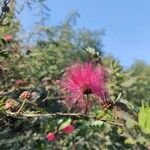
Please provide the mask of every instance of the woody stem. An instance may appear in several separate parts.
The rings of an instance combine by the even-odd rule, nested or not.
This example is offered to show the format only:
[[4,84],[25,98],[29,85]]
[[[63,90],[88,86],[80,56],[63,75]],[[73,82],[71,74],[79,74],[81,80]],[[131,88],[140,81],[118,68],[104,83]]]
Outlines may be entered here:
[[90,119],[96,120],[100,120],[109,124],[120,126],[124,126],[124,124],[113,122],[115,121],[110,121],[103,119],[102,120],[103,116],[101,117],[96,118],[98,117],[96,117],[84,114],[76,113],[68,113],[58,112],[54,113],[40,114],[21,113],[15,114],[17,113],[9,113],[11,112],[7,113],[7,115],[9,115],[13,117],[16,117],[21,119],[22,117],[22,120],[25,116],[27,118],[42,117],[48,118],[57,117],[65,117],[78,118],[82,118],[87,120]]

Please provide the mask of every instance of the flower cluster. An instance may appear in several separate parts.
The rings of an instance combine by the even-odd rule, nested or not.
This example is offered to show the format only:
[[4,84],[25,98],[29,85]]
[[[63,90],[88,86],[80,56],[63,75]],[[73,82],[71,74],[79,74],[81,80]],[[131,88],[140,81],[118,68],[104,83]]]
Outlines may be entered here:
[[[68,134],[72,133],[75,129],[75,127],[74,126],[70,124],[70,125],[65,126],[62,130],[64,133]],[[53,132],[49,132],[46,136],[47,141],[52,142],[56,140],[56,135],[55,134],[57,133]]]
[[18,112],[16,111],[20,109],[18,108],[20,108],[25,104],[22,103],[21,107],[20,104],[21,100],[22,102],[25,101],[23,102],[30,100],[32,100],[30,102],[35,105],[34,101],[35,102],[40,96],[37,92],[34,92],[30,93],[29,91],[25,91],[21,93],[19,97],[19,100],[9,99],[8,98],[5,102],[4,108],[7,110],[9,110],[13,112]]

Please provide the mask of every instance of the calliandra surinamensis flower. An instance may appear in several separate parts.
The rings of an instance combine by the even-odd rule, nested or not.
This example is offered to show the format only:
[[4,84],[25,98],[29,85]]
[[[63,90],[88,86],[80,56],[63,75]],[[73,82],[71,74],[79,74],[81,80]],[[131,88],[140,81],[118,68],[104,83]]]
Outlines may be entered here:
[[88,96],[88,97],[92,95],[96,97],[98,103],[99,102],[103,102],[107,101],[107,91],[105,87],[106,75],[107,74],[105,69],[102,67],[96,67],[91,63],[87,63],[83,64],[76,64],[67,69],[66,73],[60,82],[60,86],[62,89],[64,96],[64,102],[67,106],[69,108],[74,108],[81,111],[85,109],[86,106],[88,110],[91,109],[92,105],[93,102],[88,99],[89,100],[86,100],[86,96]]

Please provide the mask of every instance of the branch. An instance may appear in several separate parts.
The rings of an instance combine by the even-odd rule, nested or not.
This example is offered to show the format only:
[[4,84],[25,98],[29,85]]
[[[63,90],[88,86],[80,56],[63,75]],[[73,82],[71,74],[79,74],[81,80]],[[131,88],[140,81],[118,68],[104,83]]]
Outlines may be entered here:
[[1,7],[0,20],[0,25],[1,25],[3,21],[6,17],[6,13],[10,12],[9,11],[9,7],[7,5],[9,4],[10,0],[4,0],[4,3],[2,7]]
[[6,5],[8,5],[10,1],[11,0],[7,0],[9,1],[6,1]]
[[125,126],[123,124],[111,121],[110,121],[103,119],[101,118],[103,117],[96,117],[89,115],[77,113],[65,113],[59,112],[55,113],[39,114],[34,114],[22,113],[16,114],[18,113],[14,113],[8,112],[10,113],[6,113],[10,116],[20,118],[25,118],[23,117],[27,118],[40,117],[52,118],[53,117],[65,117],[78,118],[91,119],[95,120],[99,120],[106,123],[113,125],[121,126]]

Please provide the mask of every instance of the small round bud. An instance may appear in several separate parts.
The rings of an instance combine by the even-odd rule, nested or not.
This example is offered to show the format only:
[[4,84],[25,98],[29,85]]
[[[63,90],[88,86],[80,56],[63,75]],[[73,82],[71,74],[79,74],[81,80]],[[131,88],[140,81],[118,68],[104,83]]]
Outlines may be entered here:
[[19,103],[16,101],[12,99],[8,99],[5,103],[5,107],[4,105],[5,109],[13,111],[17,110],[19,107]]
[[37,99],[41,96],[36,92],[32,92],[31,94],[33,99]]
[[54,133],[50,132],[49,132],[46,137],[49,142],[51,141],[55,141],[56,140],[55,135]]
[[66,134],[72,133],[74,130],[75,129],[73,125],[68,125],[62,129]]
[[20,99],[25,100],[27,100],[31,98],[32,96],[32,94],[30,92],[26,91],[25,91],[20,95]]

